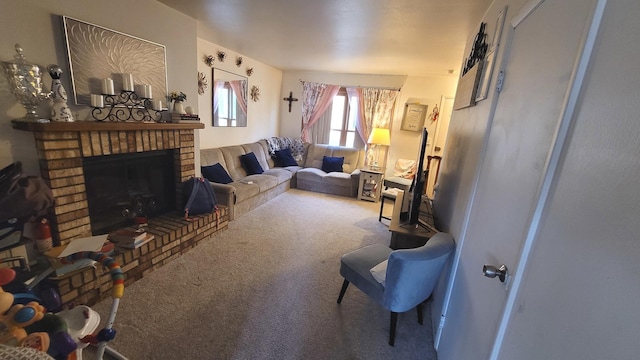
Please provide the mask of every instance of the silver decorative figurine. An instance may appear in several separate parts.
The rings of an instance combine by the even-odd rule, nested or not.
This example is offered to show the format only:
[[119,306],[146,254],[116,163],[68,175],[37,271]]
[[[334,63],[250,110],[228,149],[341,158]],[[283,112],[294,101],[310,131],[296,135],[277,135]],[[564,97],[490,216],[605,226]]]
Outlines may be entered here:
[[67,104],[67,94],[64,87],[60,81],[60,77],[63,71],[60,66],[53,64],[47,66],[47,70],[52,78],[51,93],[51,98],[53,102],[51,113],[51,121],[56,122],[73,122],[74,119],[70,109]]
[[50,93],[43,92],[42,81],[42,69],[39,65],[28,63],[23,54],[23,50],[19,44],[15,44],[15,48],[17,53],[14,57],[15,62],[2,62],[3,68],[11,89],[18,102],[26,108],[27,112],[25,120],[29,121],[48,122],[48,119],[40,119],[36,113],[37,108],[41,101],[50,98]]

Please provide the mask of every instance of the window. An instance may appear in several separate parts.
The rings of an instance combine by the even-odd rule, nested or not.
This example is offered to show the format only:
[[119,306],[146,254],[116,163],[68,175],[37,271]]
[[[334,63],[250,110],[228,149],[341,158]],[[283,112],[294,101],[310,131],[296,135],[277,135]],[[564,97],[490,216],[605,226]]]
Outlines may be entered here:
[[217,124],[214,126],[238,126],[237,121],[238,117],[237,116],[238,112],[242,110],[238,108],[238,103],[234,92],[228,82],[225,82],[224,87],[218,89],[218,101],[217,118],[215,115],[213,119],[217,119]]
[[[350,102],[345,88],[341,88],[338,93],[334,98],[331,108],[327,111],[331,111],[329,135],[329,145],[339,146],[356,147],[356,126],[357,106],[350,106]],[[351,102],[353,104],[357,103],[354,97]]]

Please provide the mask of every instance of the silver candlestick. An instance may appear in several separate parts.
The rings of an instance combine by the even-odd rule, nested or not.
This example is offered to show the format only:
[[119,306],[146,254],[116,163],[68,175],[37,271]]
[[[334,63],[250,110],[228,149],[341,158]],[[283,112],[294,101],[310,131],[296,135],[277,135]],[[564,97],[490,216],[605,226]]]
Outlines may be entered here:
[[29,121],[48,122],[48,119],[40,119],[36,113],[37,108],[41,101],[50,98],[50,93],[43,91],[42,80],[43,69],[38,65],[27,62],[23,54],[23,50],[19,44],[15,44],[16,54],[14,57],[15,62],[2,62],[3,68],[11,89],[18,102],[26,108],[27,112],[25,120]]

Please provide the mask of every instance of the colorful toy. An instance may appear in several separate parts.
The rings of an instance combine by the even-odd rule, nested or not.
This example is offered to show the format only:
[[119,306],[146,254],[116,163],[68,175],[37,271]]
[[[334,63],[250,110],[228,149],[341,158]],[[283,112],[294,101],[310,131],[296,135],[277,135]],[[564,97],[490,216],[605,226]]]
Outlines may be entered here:
[[36,302],[31,302],[26,305],[19,304],[15,305],[4,315],[0,319],[0,343],[16,346],[28,335],[24,328],[24,327],[32,324],[42,319],[46,310],[43,306]]

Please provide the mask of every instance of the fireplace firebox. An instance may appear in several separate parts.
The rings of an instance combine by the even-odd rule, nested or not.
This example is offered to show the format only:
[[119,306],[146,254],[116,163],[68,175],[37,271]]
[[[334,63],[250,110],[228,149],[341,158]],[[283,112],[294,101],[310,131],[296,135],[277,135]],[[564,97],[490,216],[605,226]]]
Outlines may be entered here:
[[83,164],[89,212],[91,220],[92,235],[102,234],[132,224],[135,217],[143,216],[149,218],[166,212],[175,210],[175,190],[174,157],[173,150],[160,150],[140,153],[131,153],[83,158]]

